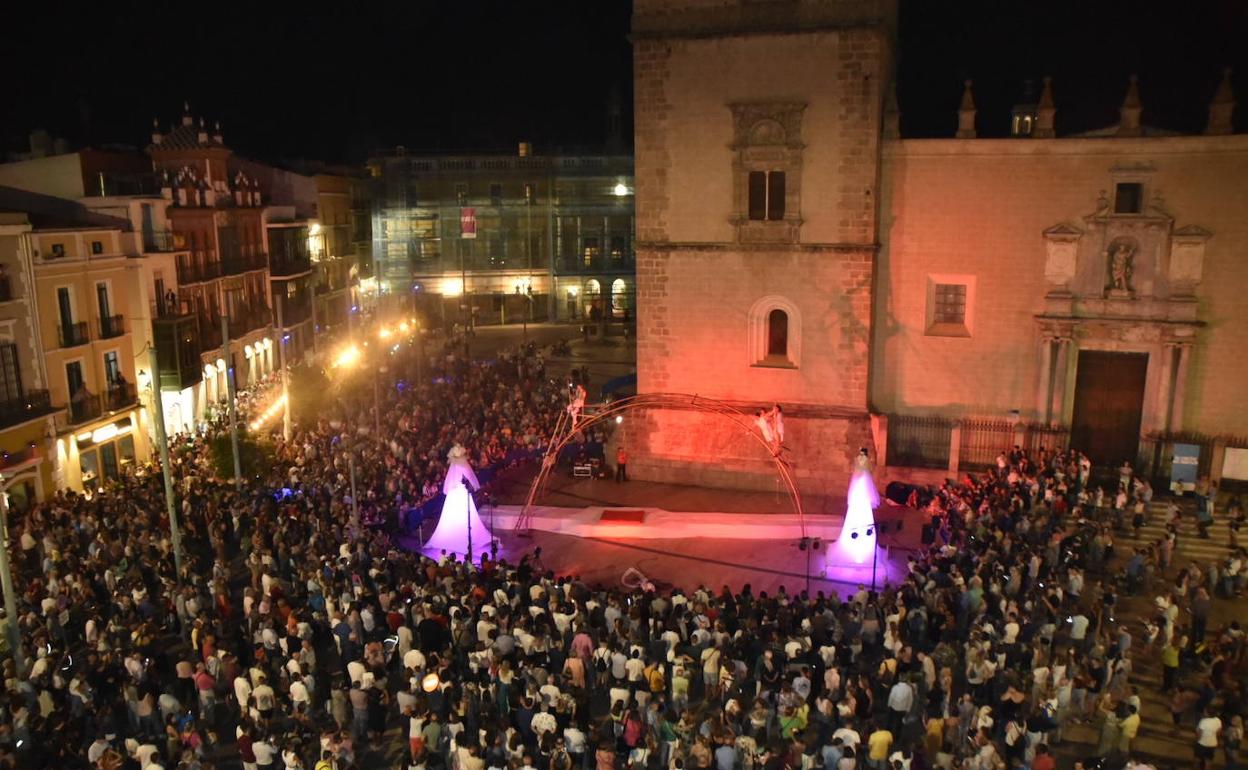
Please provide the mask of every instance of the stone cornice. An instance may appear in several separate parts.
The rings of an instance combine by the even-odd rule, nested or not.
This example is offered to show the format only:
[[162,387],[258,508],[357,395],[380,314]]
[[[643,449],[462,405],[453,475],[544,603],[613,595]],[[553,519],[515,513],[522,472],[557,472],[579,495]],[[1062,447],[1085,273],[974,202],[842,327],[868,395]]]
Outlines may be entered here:
[[761,252],[807,252],[812,253],[827,252],[842,253],[877,252],[881,246],[877,243],[860,244],[846,243],[780,243],[690,242],[636,241],[636,248],[660,251]]
[[883,157],[993,156],[1062,155],[1116,156],[1145,154],[1156,155],[1210,153],[1248,153],[1248,134],[1210,136],[1204,135],[1161,137],[1063,137],[1048,139],[1027,138],[971,139],[942,138],[889,140],[882,143]]

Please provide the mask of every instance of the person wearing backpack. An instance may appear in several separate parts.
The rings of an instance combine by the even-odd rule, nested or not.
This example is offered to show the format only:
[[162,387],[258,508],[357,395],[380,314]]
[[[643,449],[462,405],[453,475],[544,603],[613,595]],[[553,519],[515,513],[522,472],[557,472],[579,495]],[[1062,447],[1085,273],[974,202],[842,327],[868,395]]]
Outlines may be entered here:
[[644,737],[644,726],[640,718],[635,709],[629,708],[624,719],[623,730],[623,740],[626,747],[631,750],[643,745]]

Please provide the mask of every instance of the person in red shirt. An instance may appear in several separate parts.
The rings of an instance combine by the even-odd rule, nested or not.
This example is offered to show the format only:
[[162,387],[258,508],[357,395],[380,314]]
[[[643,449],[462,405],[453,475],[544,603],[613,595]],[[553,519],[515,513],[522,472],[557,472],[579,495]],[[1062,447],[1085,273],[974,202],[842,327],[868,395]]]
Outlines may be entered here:
[[1049,752],[1047,745],[1042,743],[1037,745],[1034,759],[1031,766],[1031,770],[1056,770],[1056,763],[1055,759]]
[[616,460],[616,472],[615,479],[617,483],[628,480],[627,475],[626,468],[628,460],[628,453],[622,445],[617,451]]

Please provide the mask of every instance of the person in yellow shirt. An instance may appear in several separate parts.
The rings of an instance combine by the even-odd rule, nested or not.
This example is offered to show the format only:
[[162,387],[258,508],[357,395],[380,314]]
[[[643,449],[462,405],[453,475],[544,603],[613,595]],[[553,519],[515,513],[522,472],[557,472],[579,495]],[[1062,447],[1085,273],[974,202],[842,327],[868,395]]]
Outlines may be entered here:
[[1129,755],[1132,749],[1132,745],[1139,729],[1141,720],[1136,707],[1132,705],[1127,706],[1128,715],[1120,722],[1119,727],[1120,732],[1118,749],[1121,754],[1125,755]]
[[892,733],[882,727],[877,727],[869,736],[867,740],[868,750],[868,767],[873,768],[879,768],[879,770],[885,770],[889,754],[894,738]]
[[936,714],[928,719],[926,726],[924,741],[925,754],[929,757],[934,757],[940,750],[944,743],[945,719]]

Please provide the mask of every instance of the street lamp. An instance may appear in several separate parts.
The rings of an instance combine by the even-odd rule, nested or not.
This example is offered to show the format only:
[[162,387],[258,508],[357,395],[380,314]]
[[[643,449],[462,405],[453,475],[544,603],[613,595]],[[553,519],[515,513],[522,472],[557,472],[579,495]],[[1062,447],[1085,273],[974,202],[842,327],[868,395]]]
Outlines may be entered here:
[[333,361],[333,367],[338,368],[351,368],[360,360],[361,353],[358,347],[353,344],[350,344],[340,351]]

